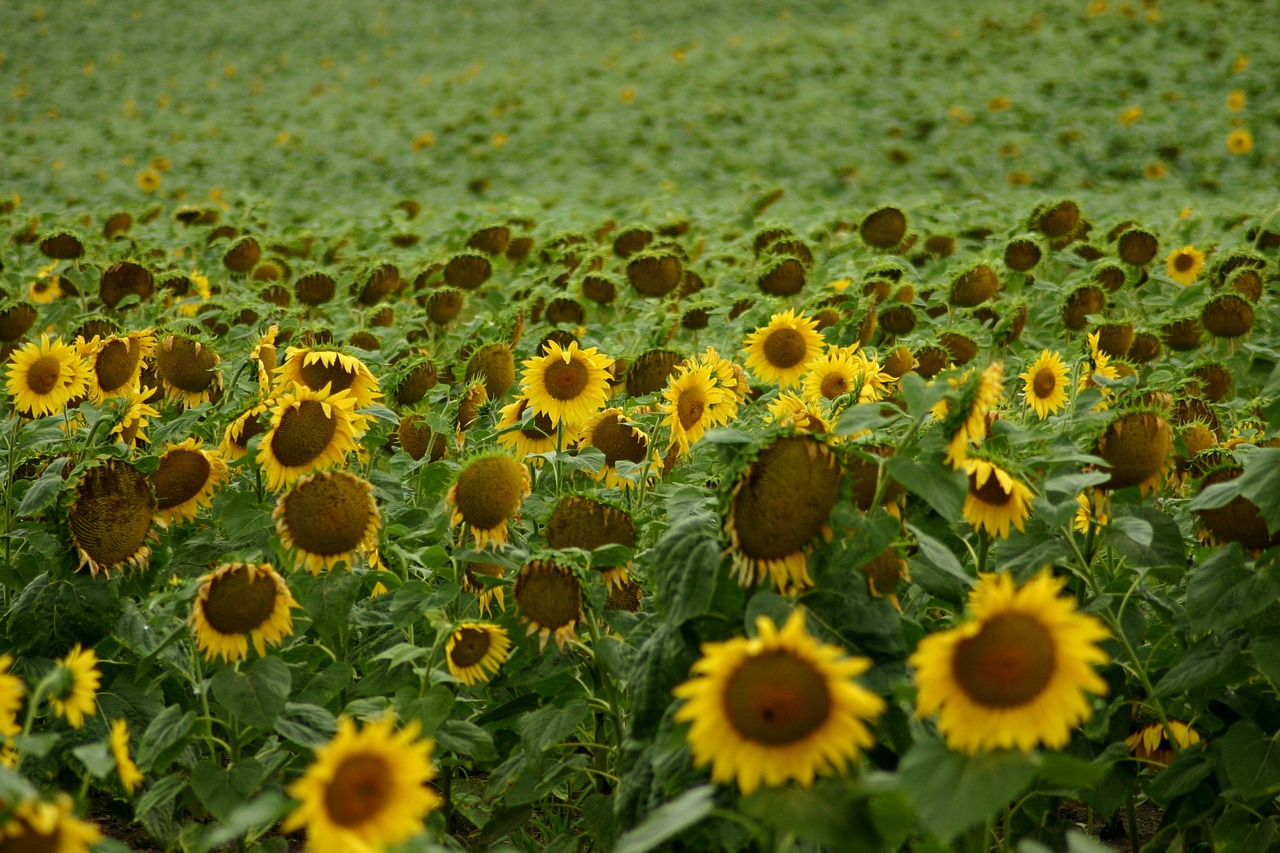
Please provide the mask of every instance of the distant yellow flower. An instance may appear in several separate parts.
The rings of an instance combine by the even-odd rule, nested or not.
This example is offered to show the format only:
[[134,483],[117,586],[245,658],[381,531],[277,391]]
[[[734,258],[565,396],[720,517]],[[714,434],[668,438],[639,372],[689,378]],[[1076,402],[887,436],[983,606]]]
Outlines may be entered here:
[[1156,767],[1166,767],[1173,759],[1177,752],[1199,742],[1201,738],[1199,733],[1184,723],[1170,719],[1167,725],[1177,743],[1176,748],[1170,743],[1164,726],[1159,723],[1153,723],[1127,737],[1126,742],[1135,758],[1146,761]]
[[1143,116],[1143,107],[1136,105],[1132,105],[1123,110],[1118,117],[1118,122],[1122,125],[1129,125],[1138,121]]
[[636,91],[634,87],[628,86],[622,90],[620,97],[623,104],[632,104],[636,97]]
[[1166,177],[1168,173],[1167,166],[1162,162],[1156,161],[1147,165],[1144,169],[1144,177],[1151,179],[1160,179]]
[[997,95],[987,102],[987,109],[992,112],[997,112],[1006,110],[1012,105],[1010,100],[1007,96],[1001,95]]
[[754,372],[763,381],[777,384],[784,388],[800,385],[802,377],[812,362],[821,356],[824,343],[822,336],[817,330],[817,321],[803,314],[797,314],[793,308],[773,316],[767,325],[752,332],[745,338],[746,367]]
[[1253,148],[1254,143],[1252,134],[1249,130],[1242,128],[1238,128],[1229,133],[1227,139],[1227,147],[1231,154],[1241,155],[1249,153]]
[[155,192],[160,186],[162,181],[162,177],[159,171],[153,168],[149,168],[138,173],[135,179],[137,186],[143,191],[148,193]]
[[1085,14],[1088,17],[1097,17],[1106,14],[1110,8],[1108,0],[1091,0],[1086,7]]
[[986,460],[970,457],[965,462],[964,468],[968,476],[969,486],[962,511],[964,519],[976,529],[984,531],[992,537],[1008,538],[1011,526],[1023,531],[1026,518],[1030,515],[1033,496],[1030,488],[999,466]]
[[1228,111],[1235,112],[1243,110],[1246,105],[1246,94],[1241,90],[1237,89],[1229,92],[1226,103]]
[[79,728],[83,725],[85,716],[96,713],[96,694],[102,677],[96,666],[98,660],[93,650],[85,650],[77,643],[65,657],[57,662],[61,670],[59,684],[49,696],[49,701],[55,712],[66,719],[71,728]]
[[21,727],[17,721],[25,689],[22,679],[8,671],[14,660],[10,655],[0,655],[0,735],[11,738],[20,733]]
[[1196,279],[1204,265],[1205,255],[1193,246],[1188,245],[1173,251],[1168,255],[1166,263],[1166,270],[1169,277],[1179,284],[1184,285],[1189,285]]
[[1238,74],[1242,72],[1248,67],[1250,60],[1249,56],[1246,54],[1240,54],[1233,62],[1231,66],[1231,72],[1234,74]]
[[436,138],[434,134],[430,132],[422,132],[413,137],[410,144],[413,151],[418,151],[427,148],[433,148],[436,142]]
[[966,126],[972,124],[974,117],[970,111],[961,106],[952,106],[947,111],[948,119],[960,126]]
[[1067,401],[1067,388],[1068,370],[1060,354],[1046,349],[1042,351],[1036,361],[1023,373],[1018,376],[1024,380],[1024,395],[1028,403],[1033,409],[1039,419],[1044,419],[1063,408]]
[[128,721],[123,718],[112,721],[110,737],[110,747],[116,762],[117,771],[125,791],[131,794],[139,783],[143,780],[143,775],[130,756],[128,747],[129,743]]

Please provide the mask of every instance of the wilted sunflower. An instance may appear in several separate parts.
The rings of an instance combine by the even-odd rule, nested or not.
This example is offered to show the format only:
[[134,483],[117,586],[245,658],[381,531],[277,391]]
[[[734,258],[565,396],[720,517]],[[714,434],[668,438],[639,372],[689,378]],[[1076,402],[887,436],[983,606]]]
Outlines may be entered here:
[[429,783],[437,775],[431,760],[433,740],[419,738],[420,726],[415,720],[396,733],[391,717],[367,723],[360,731],[353,720],[340,716],[334,740],[316,750],[315,760],[287,792],[300,803],[282,825],[286,833],[306,827],[307,849],[316,853],[373,853],[411,838],[424,830],[424,817],[442,802]]
[[250,356],[251,360],[256,366],[260,392],[265,395],[271,392],[273,384],[273,376],[277,368],[278,354],[277,341],[279,333],[279,324],[272,324],[259,338]]
[[842,469],[826,443],[807,436],[782,436],[766,446],[734,484],[723,528],[731,541],[732,573],[744,587],[771,578],[781,592],[802,591],[814,586],[807,567],[807,551],[814,543],[831,538],[826,522],[840,494]]
[[606,404],[610,394],[609,374],[607,368],[613,361],[593,348],[580,349],[576,342],[570,342],[567,348],[552,340],[546,346],[546,354],[521,362],[524,368],[521,389],[536,413],[546,415],[556,427],[563,423],[570,427],[581,425]]
[[478,549],[491,542],[500,549],[508,542],[507,527],[509,519],[515,515],[524,499],[531,493],[531,478],[525,466],[513,457],[503,452],[490,452],[478,456],[464,465],[447,494],[445,503],[451,510],[450,525],[466,524],[470,529]]
[[229,663],[247,658],[249,638],[260,656],[266,656],[266,642],[277,646],[284,638],[293,635],[291,608],[298,607],[283,578],[271,565],[235,562],[223,565],[201,578],[201,585],[193,606],[190,619],[198,647],[209,661],[219,656]]
[[157,469],[151,475],[157,506],[157,514],[163,522],[193,520],[201,507],[211,507],[213,494],[228,477],[228,468],[219,451],[205,448],[198,438],[190,437],[179,444],[168,446],[161,455]]
[[1068,370],[1060,354],[1045,349],[1019,378],[1024,380],[1024,394],[1027,401],[1040,419],[1044,419],[1063,408],[1067,401],[1067,390]]
[[1111,477],[1098,487],[1108,491],[1138,485],[1143,495],[1159,483],[1161,473],[1171,461],[1174,444],[1173,430],[1167,420],[1157,412],[1137,410],[1119,414],[1103,432],[1096,445],[1095,453],[1109,463]]
[[986,436],[986,416],[1004,397],[1003,381],[1004,377],[1003,362],[996,361],[981,372],[967,371],[959,378],[947,380],[958,393],[958,403],[953,410],[950,403],[944,399],[935,410],[935,417],[943,413],[941,428],[950,436],[945,461],[957,470],[962,469],[968,456],[969,443],[980,443]]
[[77,729],[83,725],[85,716],[95,714],[97,706],[96,696],[101,680],[101,674],[96,667],[98,659],[94,650],[84,650],[78,642],[58,664],[59,668],[56,683],[49,693],[48,699],[53,710],[67,721],[70,726]]
[[1107,662],[1107,654],[1097,644],[1111,636],[1098,619],[1076,611],[1074,598],[1058,595],[1064,583],[1045,570],[1017,590],[1010,574],[984,574],[969,595],[969,609],[973,617],[954,628],[925,636],[908,661],[916,669],[917,715],[938,714],[938,728],[951,749],[970,755],[992,749],[1030,750],[1040,743],[1053,750],[1066,746],[1073,727],[1091,717],[1092,710],[1085,693],[1105,694],[1108,685],[1092,668]]
[[477,575],[482,575],[494,578],[503,578],[507,570],[501,564],[485,562],[473,562],[464,564],[461,585],[463,589],[477,596],[478,611],[482,614],[489,616],[492,604],[496,603],[499,610],[505,611],[505,587],[500,584],[488,586],[480,582]]
[[576,626],[584,617],[584,592],[580,581],[571,569],[548,560],[532,560],[523,566],[517,576],[513,588],[513,596],[521,618],[527,625],[527,635],[539,634],[539,650],[544,649],[549,638],[553,637],[561,651],[576,635]]
[[668,415],[662,424],[670,430],[669,447],[677,448],[679,455],[687,454],[691,446],[699,440],[707,429],[724,423],[715,420],[716,414],[725,412],[725,404],[733,400],[731,392],[717,386],[712,377],[711,366],[692,367],[681,365],[663,392],[664,403],[661,409]]
[[297,566],[317,575],[344,560],[349,568],[355,553],[373,554],[376,550],[381,517],[370,483],[351,473],[342,471],[315,472],[302,478],[287,492],[279,498],[273,516],[282,545],[297,554]]
[[599,413],[584,426],[578,440],[578,450],[594,446],[605,455],[605,464],[601,470],[593,474],[594,479],[603,479],[606,487],[625,490],[637,486],[638,480],[635,472],[623,477],[617,467],[619,461],[643,466],[649,459],[655,466],[661,463],[656,454],[650,456],[650,442],[645,432],[628,420],[623,410],[618,408],[609,408]]
[[100,404],[108,397],[129,396],[138,385],[143,367],[143,359],[153,354],[155,347],[155,340],[151,330],[142,330],[123,335],[113,335],[103,339],[95,337],[81,345],[80,353],[89,369],[90,379],[86,392],[93,402]]
[[449,672],[469,686],[490,680],[510,656],[512,644],[506,629],[494,623],[464,622],[451,634],[446,646],[446,658]]
[[968,476],[969,485],[963,508],[963,517],[976,529],[984,531],[992,537],[1008,538],[1011,525],[1022,532],[1026,520],[1030,514],[1030,503],[1034,496],[1029,487],[998,465],[976,457],[969,457],[965,463],[964,469]]
[[824,340],[816,330],[818,321],[802,314],[797,315],[793,308],[782,313],[773,315],[769,323],[748,335],[744,342],[746,354],[746,367],[766,382],[777,384],[784,388],[800,384],[802,376],[811,363],[821,355]]
[[131,794],[144,777],[131,757],[129,751],[129,740],[128,723],[126,719],[120,718],[112,722],[110,734],[110,748],[116,763],[116,768],[122,784],[127,793]]
[[[1152,723],[1127,737],[1126,742],[1135,758],[1158,768],[1166,767],[1174,758],[1178,752],[1200,742],[1202,736],[1187,724],[1171,719],[1167,721],[1168,730],[1160,723]],[[1172,733],[1176,746],[1170,742],[1168,732]]]
[[1204,265],[1205,255],[1193,246],[1187,245],[1171,252],[1168,256],[1166,262],[1166,270],[1169,277],[1181,285],[1189,285],[1197,278]]
[[110,459],[84,472],[75,490],[75,497],[69,511],[69,524],[81,567],[87,565],[95,577],[100,570],[109,575],[112,570],[128,566],[143,568],[150,562],[151,550],[147,540],[152,536],[152,525],[156,502],[149,478],[124,460]]
[[[622,545],[632,549],[635,544],[635,525],[630,513],[589,497],[569,496],[557,504],[545,526],[545,533],[549,546],[554,549],[577,548],[590,551],[609,545]],[[601,568],[610,587],[625,585],[629,577],[627,566]]]
[[88,368],[74,346],[64,344],[58,337],[50,341],[48,334],[41,334],[40,343],[30,342],[12,354],[8,368],[7,390],[15,411],[24,416],[34,418],[61,413],[71,400],[85,394],[91,380]]
[[311,471],[341,465],[348,453],[355,451],[357,437],[363,433],[367,418],[354,412],[355,402],[348,391],[331,393],[326,390],[315,391],[303,386],[296,386],[293,391],[286,392],[276,399],[272,408],[270,425],[259,447],[256,460],[265,473],[268,488],[278,491]]
[[779,786],[793,780],[808,788],[818,775],[841,774],[848,763],[875,743],[867,724],[885,711],[884,699],[852,681],[872,666],[867,658],[846,656],[843,648],[819,642],[805,631],[803,611],[796,609],[781,630],[765,615],[756,620],[757,637],[702,644],[702,656],[692,667],[694,677],[673,689],[674,696],[685,701],[675,713],[674,721],[691,723],[687,738],[695,766],[711,765],[711,780],[716,783],[735,781],[745,796],[761,786]]
[[0,824],[0,850],[25,853],[30,850],[34,853],[90,853],[91,846],[102,840],[102,835],[94,824],[79,820],[73,816],[73,802],[69,795],[60,792],[54,801],[26,800],[6,810],[6,817]]
[[290,347],[286,351],[286,361],[275,370],[285,388],[291,386],[302,387],[318,393],[328,384],[331,394],[347,391],[356,408],[368,407],[381,397],[378,381],[359,358],[334,350]]

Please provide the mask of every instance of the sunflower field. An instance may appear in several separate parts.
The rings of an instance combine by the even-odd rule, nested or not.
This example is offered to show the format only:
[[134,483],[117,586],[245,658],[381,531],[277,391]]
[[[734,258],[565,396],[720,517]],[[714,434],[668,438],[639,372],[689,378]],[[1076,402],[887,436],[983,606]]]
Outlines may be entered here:
[[1280,849],[1280,36],[1269,4],[1240,0],[745,2],[222,2],[0,1],[0,828],[0,853],[508,851],[1267,851]]

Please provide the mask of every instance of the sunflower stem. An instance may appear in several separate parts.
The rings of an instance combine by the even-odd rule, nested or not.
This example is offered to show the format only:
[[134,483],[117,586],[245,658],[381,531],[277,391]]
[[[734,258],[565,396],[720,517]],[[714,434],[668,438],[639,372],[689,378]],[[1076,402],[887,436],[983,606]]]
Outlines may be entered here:
[[1136,853],[1141,849],[1139,841],[1138,827],[1135,798],[1132,794],[1127,798],[1126,805],[1126,820],[1128,832],[1130,850]]
[[976,565],[978,577],[981,577],[986,571],[991,540],[990,535],[984,530],[979,530],[978,534],[979,536]]
[[[593,681],[598,689],[603,689],[608,705],[607,715],[596,715],[596,725],[595,740],[598,744],[603,741],[604,717],[608,716],[614,735],[613,746],[615,750],[620,750],[623,738],[620,708],[615,685],[600,663],[597,653],[600,647],[600,634],[593,614],[586,619],[591,642],[591,669]],[[603,774],[607,772],[610,753],[603,750],[594,750],[593,761],[596,770]],[[603,777],[597,780],[597,786],[601,793],[606,795],[610,793],[609,785]]]

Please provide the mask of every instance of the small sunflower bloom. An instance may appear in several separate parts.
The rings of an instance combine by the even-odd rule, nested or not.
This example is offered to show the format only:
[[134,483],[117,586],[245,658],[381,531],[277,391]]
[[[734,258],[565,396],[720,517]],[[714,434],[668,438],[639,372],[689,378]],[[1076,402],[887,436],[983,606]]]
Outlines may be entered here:
[[1068,369],[1060,353],[1045,349],[1023,374],[1018,375],[1024,382],[1023,395],[1038,417],[1042,420],[1064,408],[1067,402]]
[[1201,736],[1197,731],[1181,721],[1169,719],[1167,728],[1172,734],[1176,744],[1170,742],[1165,726],[1158,722],[1150,724],[1128,736],[1126,742],[1135,758],[1148,763],[1157,768],[1165,767],[1172,761],[1177,752],[1187,748],[1201,741]]
[[581,426],[605,405],[611,393],[608,367],[613,361],[593,347],[581,349],[575,340],[566,347],[555,341],[547,343],[545,354],[522,362],[524,368],[521,389],[536,414],[546,414],[554,427],[564,423],[569,428]]
[[126,792],[132,794],[136,787],[144,778],[129,753],[129,738],[128,723],[126,719],[120,718],[112,722],[110,734],[110,748],[116,763],[117,773]]
[[1008,538],[1012,526],[1022,531],[1030,514],[1033,495],[1030,488],[1001,467],[984,459],[969,456],[964,465],[969,481],[969,487],[962,510],[963,517],[976,529],[983,531],[992,537]]
[[469,686],[488,681],[495,675],[511,654],[512,644],[507,631],[500,626],[492,623],[464,622],[455,629],[446,644],[446,660],[450,673]]
[[83,650],[78,642],[66,656],[57,662],[60,670],[57,684],[49,696],[49,702],[55,712],[66,720],[71,727],[77,729],[83,726],[85,716],[94,714],[97,708],[96,695],[101,682],[101,674],[97,668],[98,659],[94,650]]
[[72,400],[86,394],[91,380],[88,368],[75,347],[55,338],[51,341],[47,334],[42,334],[39,342],[30,342],[19,349],[11,356],[8,368],[7,390],[15,410],[27,418],[37,418],[61,413]]
[[822,336],[817,330],[817,320],[789,309],[772,317],[767,325],[756,330],[747,336],[744,342],[747,369],[753,371],[761,380],[787,388],[801,384],[802,377],[811,363],[821,356],[824,344]]
[[1229,153],[1236,155],[1241,155],[1249,153],[1254,148],[1254,141],[1252,133],[1247,128],[1238,128],[1231,131],[1227,137],[1226,143]]
[[269,564],[237,563],[223,565],[201,578],[201,585],[192,608],[190,622],[195,634],[197,646],[208,660],[220,657],[229,662],[247,659],[250,639],[260,657],[266,655],[266,644],[277,645],[294,631],[291,609],[299,606],[292,596],[282,576]]

